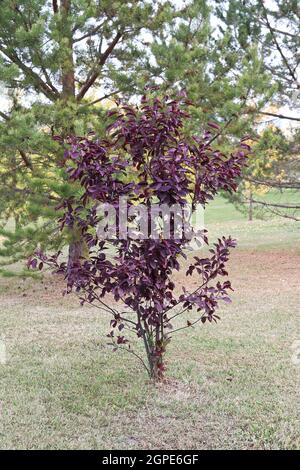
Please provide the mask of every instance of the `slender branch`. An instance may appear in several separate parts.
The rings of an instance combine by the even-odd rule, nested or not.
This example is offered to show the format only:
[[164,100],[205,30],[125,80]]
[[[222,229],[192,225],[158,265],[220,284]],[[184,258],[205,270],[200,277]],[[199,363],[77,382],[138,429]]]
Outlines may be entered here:
[[172,331],[169,333],[167,334],[172,335],[174,334],[174,333],[184,329],[189,328],[196,324],[197,323],[201,320],[202,316],[190,324],[176,329]]
[[97,65],[97,69],[93,72],[92,70],[88,76],[88,77],[83,85],[79,91],[76,98],[78,102],[79,101],[84,97],[87,92],[97,79],[99,77],[100,73],[100,68],[103,66],[115,47],[122,36],[122,32],[118,32],[113,40],[104,52],[100,57]]
[[[284,31],[275,27],[270,25],[268,28],[270,29],[271,27],[272,31],[273,31],[278,33],[284,35],[288,36],[294,39],[298,39],[298,35],[296,34],[291,33],[287,31]],[[259,22],[263,25],[266,26],[266,23],[264,21],[260,20]]]
[[[205,285],[207,286],[210,280],[214,278],[216,273],[218,272],[219,266],[217,265],[213,272],[209,275],[207,279],[191,293],[188,295],[191,296],[199,292],[199,290],[203,288]],[[164,323],[168,323],[173,319],[178,316],[183,314],[184,313],[188,310],[188,306],[181,311],[176,313],[172,316],[170,318],[166,318],[164,322]],[[178,300],[175,304],[169,307],[164,311],[164,315],[169,311],[186,300],[184,297],[182,300]],[[202,279],[204,279],[203,277],[202,275]]]
[[115,95],[119,93],[121,91],[119,90],[112,92],[102,96],[102,97],[97,99],[93,101],[88,103],[84,103],[83,105],[84,107],[91,106],[98,103],[99,102],[103,101],[103,100]]
[[266,209],[273,214],[281,217],[284,218],[296,221],[296,222],[300,222],[300,218],[293,215],[286,214],[276,210],[269,207]]
[[22,149],[18,149],[19,152],[22,159],[26,166],[27,167],[32,171],[34,170],[33,165],[30,159],[27,155]]
[[145,330],[143,327],[141,321],[141,316],[139,311],[137,312],[138,320],[138,326],[141,332],[145,348],[148,360],[148,362],[151,368],[152,361],[151,363],[151,352],[149,347],[149,343],[148,338],[149,340],[149,333],[147,338]]
[[275,117],[280,119],[284,119],[296,121],[300,122],[300,116],[299,118],[297,117],[288,116],[280,114],[272,113],[268,112],[258,111],[258,114],[260,114],[268,116]]
[[300,181],[294,181],[280,182],[269,180],[259,180],[249,177],[244,177],[245,180],[253,183],[259,185],[282,188],[287,189],[300,189]]
[[223,135],[224,131],[226,130],[233,120],[233,117],[231,117],[222,128],[219,133],[218,133],[212,138],[210,140],[207,144],[207,146],[208,146],[220,136]]
[[88,32],[85,34],[79,37],[74,39],[73,42],[74,43],[80,42],[81,41],[96,34],[97,34],[105,22],[102,23],[96,26]]
[[150,370],[147,366],[143,359],[136,353],[133,350],[125,348],[126,347],[119,346],[115,343],[113,342],[112,344],[115,348],[126,351],[127,352],[132,354],[140,360],[140,361],[143,365],[147,372],[149,376],[150,378],[151,376],[151,372]]
[[102,310],[113,315],[115,319],[116,315],[117,316],[121,319],[120,320],[133,324],[136,328],[137,324],[137,323],[125,317],[120,315],[120,313],[116,310],[112,308],[108,305],[101,299],[95,294],[97,300],[103,307],[96,305],[92,302],[85,299],[85,303],[86,302],[92,306]]
[[[253,198],[252,202],[258,204],[268,207],[274,207],[286,209],[291,209],[296,210],[300,209],[300,205],[294,204],[284,204],[272,203],[268,203],[264,201],[261,201],[255,200]],[[247,201],[249,200],[247,199],[246,199]]]
[[47,85],[48,85],[55,94],[59,95],[59,91],[58,90],[53,84],[51,81],[50,77],[46,69],[43,65],[42,63],[42,59],[39,48],[36,52],[40,59],[40,66],[46,80]]
[[92,302],[85,300],[86,303],[92,307],[94,307],[105,312],[106,313],[112,314],[115,318],[115,314],[107,309],[108,308],[105,308],[101,306],[96,305]]
[[269,21],[268,14],[265,6],[263,0],[259,0],[260,5],[261,4],[263,11],[264,17],[266,21],[267,26],[270,32],[273,39],[274,44],[287,68],[290,74],[297,86],[297,88],[300,88],[300,84],[298,82],[297,78],[288,61],[282,50],[282,49],[277,40],[276,36],[272,27]]
[[[210,275],[207,280],[206,280],[192,292],[189,294],[190,296],[195,294],[206,285],[208,284],[208,283],[213,277],[217,269],[216,268]],[[179,305],[186,300],[185,298],[181,300],[178,300],[175,304],[167,308],[164,312],[164,314],[171,310],[175,307]],[[183,310],[179,312],[178,312],[171,317],[164,321],[167,323],[171,321],[174,318],[182,314],[186,311],[187,311],[188,307]]]
[[48,84],[43,81],[37,73],[33,71],[33,69],[22,62],[19,58],[16,53],[8,50],[2,46],[0,46],[0,51],[14,63],[20,68],[27,77],[31,77],[33,80],[35,85],[37,89],[45,95],[50,101],[54,102],[59,98],[59,94],[53,91]]
[[[292,209],[294,210],[298,208],[292,207],[287,207],[283,205],[273,204],[268,204],[261,201],[255,201],[253,200],[252,202],[265,206],[268,211],[275,215],[279,216],[283,218],[292,219],[290,220],[300,221],[300,218],[290,214],[283,213],[278,210],[276,210],[277,207],[282,208],[288,209]],[[249,202],[249,200],[247,199],[242,203],[245,204]],[[300,205],[299,208],[300,210]]]
[[[57,89],[52,83],[49,75],[45,67],[44,67],[42,62],[43,62],[41,54],[41,48],[40,44],[37,44],[36,47],[35,52],[39,58],[40,62],[40,66],[45,78],[48,85],[53,91],[53,92],[58,94],[59,93]],[[18,6],[15,6],[15,10],[21,17],[26,30],[29,34],[32,28],[32,25],[27,23],[26,18]]]
[[[22,149],[18,149],[19,152],[21,157],[25,164],[29,169],[33,171],[33,165],[30,159]],[[4,113],[0,111],[0,115],[5,121],[9,121],[11,118],[7,115]]]

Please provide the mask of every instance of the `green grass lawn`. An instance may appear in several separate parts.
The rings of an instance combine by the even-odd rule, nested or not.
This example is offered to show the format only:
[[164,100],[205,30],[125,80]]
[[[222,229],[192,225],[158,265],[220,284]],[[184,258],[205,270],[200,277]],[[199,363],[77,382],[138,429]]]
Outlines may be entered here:
[[300,338],[300,242],[300,224],[283,219],[256,220],[251,223],[224,200],[217,198],[206,215],[211,241],[221,234],[232,234],[239,242],[239,247],[234,251],[229,268],[235,290],[232,303],[221,308],[221,321],[217,324],[200,326],[174,337],[167,354],[168,382],[155,386],[149,382],[138,362],[125,352],[112,353],[107,345],[108,319],[93,308],[80,308],[75,297],[60,297],[61,284],[57,279],[46,277],[43,283],[30,279],[1,279],[0,284],[1,303],[0,320],[0,336],[7,347],[7,363],[0,366],[0,448],[31,449],[219,449],[300,449],[300,367],[292,363],[292,343]]
[[[221,196],[217,196],[207,207],[205,214],[205,219],[206,223],[216,223],[240,221],[247,220],[248,218],[247,210],[241,211],[234,207],[228,200]],[[268,203],[273,203],[283,205],[300,205],[299,196],[299,191],[291,190],[286,190],[282,192],[271,190],[266,193],[261,195],[255,195],[254,199]],[[253,214],[258,218],[263,220],[278,219],[277,215],[265,210]],[[300,218],[300,210],[292,211],[283,209],[282,213],[289,215],[294,214]],[[256,205],[257,207],[261,206]]]
[[[270,215],[264,220],[259,219],[255,219],[251,222],[248,221],[247,215],[239,211],[230,203],[225,199],[218,196],[208,206],[204,213],[204,225],[209,231],[209,236],[212,241],[221,235],[231,235],[236,238],[240,249],[271,250],[281,249],[279,250],[300,249],[300,224],[291,219],[275,217]],[[285,202],[293,203],[297,203],[297,198],[294,192],[290,192],[285,198]],[[272,202],[279,202],[280,200],[278,193],[273,193]],[[265,200],[271,200],[271,193],[265,195]]]

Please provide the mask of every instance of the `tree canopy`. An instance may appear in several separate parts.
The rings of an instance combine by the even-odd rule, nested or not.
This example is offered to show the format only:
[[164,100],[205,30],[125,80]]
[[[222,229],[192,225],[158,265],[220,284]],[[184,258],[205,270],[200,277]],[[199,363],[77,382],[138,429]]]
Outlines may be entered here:
[[[145,86],[160,85],[159,94],[166,93],[170,95],[184,89],[193,103],[190,110],[192,118],[187,124],[193,133],[198,132],[206,122],[213,119],[220,125],[219,144],[226,153],[243,136],[259,137],[258,126],[259,116],[282,130],[281,122],[292,122],[284,159],[280,157],[285,176],[278,180],[278,165],[273,167],[274,173],[268,172],[267,184],[282,188],[293,186],[298,188],[299,160],[299,116],[281,110],[283,105],[295,111],[299,106],[299,6],[296,0],[265,2],[254,0],[248,2],[193,0],[187,2],[145,1],[52,0],[3,0],[1,4],[0,41],[0,81],[3,92],[3,104],[0,114],[0,185],[2,217],[1,235],[6,238],[0,252],[2,259],[1,264],[7,264],[26,257],[37,244],[53,248],[69,243],[71,262],[80,256],[83,249],[76,231],[64,240],[56,230],[53,221],[59,201],[80,189],[74,185],[70,186],[60,165],[63,158],[63,151],[52,138],[55,134],[83,135],[92,130],[101,136],[107,124],[105,107],[114,105],[111,100],[121,97],[133,102],[143,94]],[[256,158],[260,168],[264,157],[259,151]],[[269,133],[271,147],[275,138]]]

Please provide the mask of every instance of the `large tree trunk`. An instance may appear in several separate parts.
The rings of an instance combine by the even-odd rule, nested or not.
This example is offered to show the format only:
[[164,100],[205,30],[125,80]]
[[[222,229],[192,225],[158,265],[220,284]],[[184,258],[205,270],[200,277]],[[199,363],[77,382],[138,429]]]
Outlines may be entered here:
[[67,101],[75,98],[75,75],[74,68],[73,45],[73,35],[69,17],[70,15],[71,4],[71,0],[61,0],[61,15],[62,21],[61,30],[63,46],[65,51],[65,56],[62,62],[62,95],[63,99]]
[[[65,53],[62,62],[61,72],[62,92],[62,100],[65,101],[67,106],[68,102],[75,100],[75,76],[73,50],[73,38],[72,27],[70,20],[71,0],[61,0],[60,5],[61,21],[61,39]],[[78,238],[78,234],[76,234],[76,228],[74,228],[74,235],[69,243],[68,260],[68,271],[69,273],[80,265],[84,246],[83,242]],[[74,126],[72,120],[64,130],[63,128],[63,134],[67,135],[74,132]]]

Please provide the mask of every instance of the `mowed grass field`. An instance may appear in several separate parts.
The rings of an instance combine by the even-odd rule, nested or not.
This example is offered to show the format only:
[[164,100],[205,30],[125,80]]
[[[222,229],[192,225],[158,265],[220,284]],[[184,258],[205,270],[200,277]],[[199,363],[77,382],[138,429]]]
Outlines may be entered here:
[[[94,308],[80,307],[75,297],[61,297],[62,282],[54,277],[46,277],[41,283],[31,279],[0,279],[1,308],[0,317],[0,336],[6,345],[7,363],[0,366],[0,449],[31,449],[300,449],[300,366],[292,363],[292,346],[300,337],[300,224],[286,219],[256,220],[252,223],[219,197],[209,208],[205,216],[212,239],[222,234],[237,237],[239,245],[232,254],[229,271],[235,291],[230,305],[223,305],[220,311],[221,321],[217,324],[207,324],[179,333],[170,345],[167,357],[168,381],[156,386],[149,382],[139,363],[125,352],[112,353],[107,345],[108,319]],[[184,277],[177,276],[178,287],[186,282]],[[196,281],[188,278],[188,286]]]

